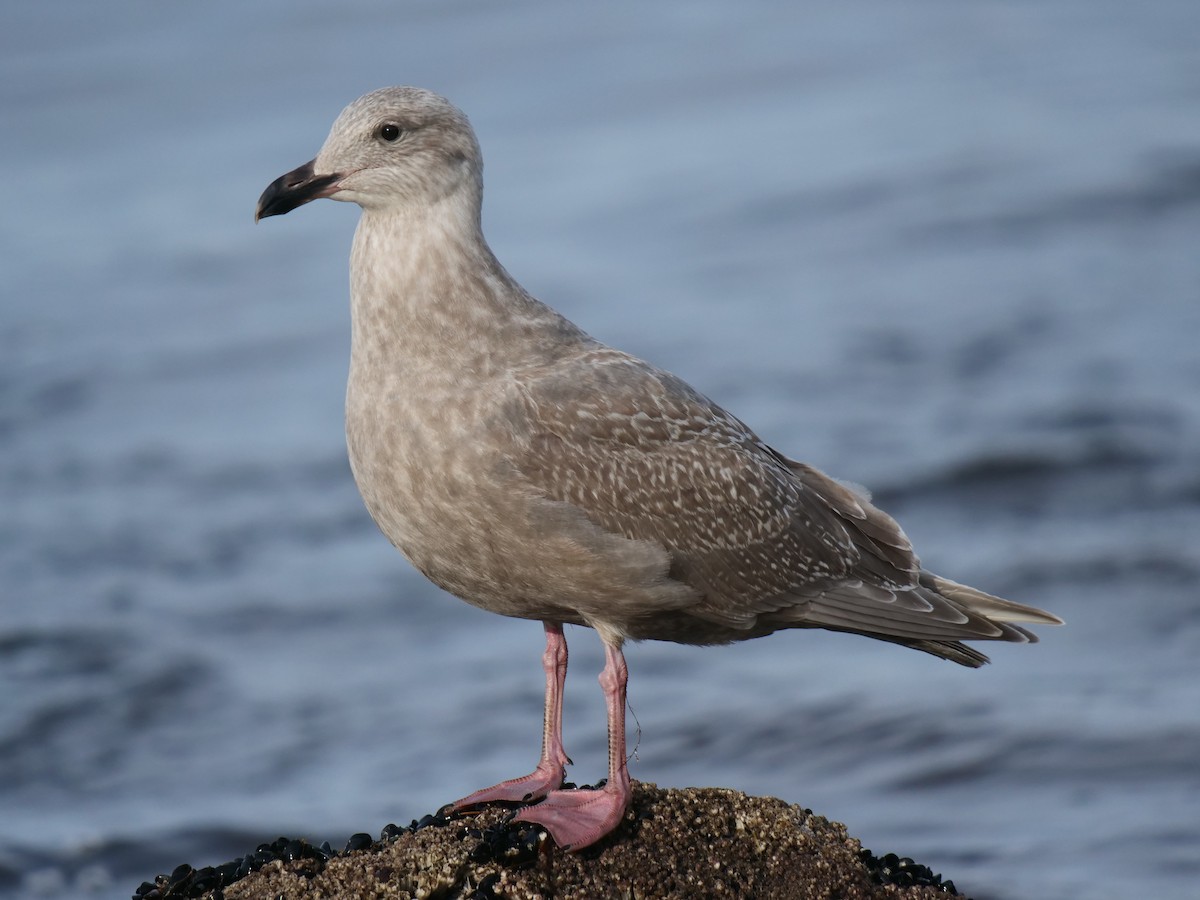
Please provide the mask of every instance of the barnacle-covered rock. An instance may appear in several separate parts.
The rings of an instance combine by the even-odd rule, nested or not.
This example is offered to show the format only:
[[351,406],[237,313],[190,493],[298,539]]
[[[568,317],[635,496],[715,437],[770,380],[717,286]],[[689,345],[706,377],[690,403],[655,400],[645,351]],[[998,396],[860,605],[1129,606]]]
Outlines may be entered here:
[[196,870],[187,865],[142,886],[140,897],[199,897],[205,900],[312,900],[337,897],[461,900],[618,897],[639,900],[676,897],[737,898],[935,898],[957,894],[952,883],[910,859],[888,854],[878,859],[847,834],[844,826],[777,799],[751,797],[725,788],[660,789],[649,783],[634,783],[633,805],[615,833],[579,854],[562,853],[539,826],[512,820],[512,809],[490,808],[474,814],[434,813],[405,827],[386,825],[378,842],[363,833],[353,836],[342,853],[284,837],[231,864]]

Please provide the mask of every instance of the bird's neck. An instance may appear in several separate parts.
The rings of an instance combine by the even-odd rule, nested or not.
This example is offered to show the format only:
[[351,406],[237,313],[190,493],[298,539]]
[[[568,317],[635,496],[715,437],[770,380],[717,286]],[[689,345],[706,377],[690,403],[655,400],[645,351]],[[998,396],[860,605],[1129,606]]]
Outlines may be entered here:
[[513,366],[515,361],[534,362],[542,347],[560,346],[563,338],[589,340],[577,327],[527,294],[494,257],[479,227],[478,205],[448,199],[416,210],[365,210],[355,235],[351,257],[352,355],[354,366],[383,366],[391,370],[432,368],[473,369],[479,375]]

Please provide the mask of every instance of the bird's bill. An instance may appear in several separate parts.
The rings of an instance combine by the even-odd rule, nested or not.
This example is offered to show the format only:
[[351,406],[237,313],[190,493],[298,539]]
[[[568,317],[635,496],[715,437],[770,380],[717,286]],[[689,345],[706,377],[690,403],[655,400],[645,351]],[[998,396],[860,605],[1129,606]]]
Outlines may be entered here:
[[259,198],[255,216],[255,221],[272,216],[285,214],[313,200],[330,196],[338,190],[341,173],[316,175],[314,171],[314,159],[278,178],[270,184]]

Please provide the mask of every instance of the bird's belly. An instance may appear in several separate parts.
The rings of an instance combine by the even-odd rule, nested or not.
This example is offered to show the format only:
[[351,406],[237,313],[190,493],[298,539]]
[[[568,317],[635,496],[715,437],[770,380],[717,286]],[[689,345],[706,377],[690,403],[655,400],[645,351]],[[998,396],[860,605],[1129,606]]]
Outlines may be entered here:
[[433,583],[474,605],[507,616],[584,624],[609,624],[618,630],[627,610],[652,611],[657,608],[676,608],[690,598],[690,591],[666,578],[669,561],[663,548],[603,533],[570,506],[540,498],[513,470],[503,451],[486,431],[487,412],[443,416],[434,428],[407,407],[384,409],[347,402],[347,437],[351,468],[368,511],[388,539]]
[[445,573],[459,567],[478,574],[490,568],[479,552],[470,550],[482,539],[480,511],[471,496],[472,480],[467,449],[440,429],[436,433],[416,418],[376,409],[357,411],[351,405],[347,418],[347,443],[352,472],[366,507],[383,534],[423,572],[440,585],[447,586]]
[[433,583],[474,605],[508,616],[581,622],[580,616],[554,597],[539,575],[539,566],[530,564],[533,538],[527,531],[520,490],[503,482],[501,453],[479,433],[479,415],[443,415],[434,428],[408,404],[365,407],[350,401],[347,407],[347,442],[352,471],[368,512],[386,537]]

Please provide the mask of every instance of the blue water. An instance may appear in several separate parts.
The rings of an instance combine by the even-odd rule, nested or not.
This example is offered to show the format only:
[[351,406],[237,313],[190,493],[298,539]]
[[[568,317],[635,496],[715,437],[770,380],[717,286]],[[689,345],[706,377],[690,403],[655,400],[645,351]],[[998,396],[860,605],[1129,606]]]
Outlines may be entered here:
[[[268,181],[314,155],[340,107],[370,88],[408,82],[445,92],[472,115],[488,160],[485,223],[496,253],[527,287],[603,339],[669,367],[736,412],[781,450],[866,486],[905,526],[931,569],[1065,616],[1037,647],[986,647],[996,664],[975,672],[860,638],[796,632],[719,650],[647,644],[630,647],[633,777],[668,785],[719,785],[779,796],[843,821],[871,848],[914,856],[979,898],[1194,896],[1200,824],[1200,4],[1080,0],[1065,3],[647,4],[281,2],[181,4],[65,1],[0,8],[0,593],[0,897],[123,897],[154,872],[221,861],[283,833],[333,841],[421,815],[474,788],[529,769],[538,750],[541,627],[475,611],[428,586],[379,535],[361,507],[344,458],[340,415],[348,348],[346,261],[356,209],[327,202],[254,226],[253,203]],[[604,723],[596,636],[574,628],[565,737],[581,781],[604,774]]]

